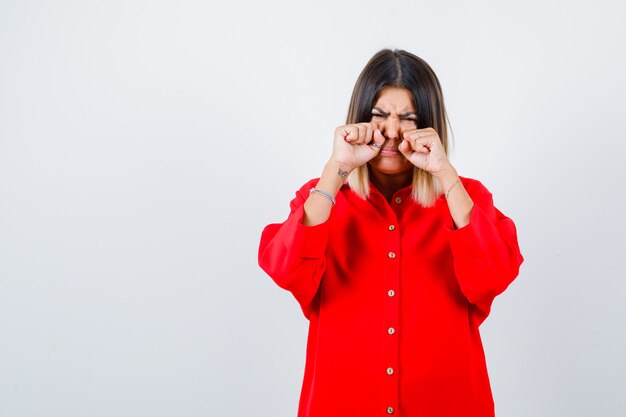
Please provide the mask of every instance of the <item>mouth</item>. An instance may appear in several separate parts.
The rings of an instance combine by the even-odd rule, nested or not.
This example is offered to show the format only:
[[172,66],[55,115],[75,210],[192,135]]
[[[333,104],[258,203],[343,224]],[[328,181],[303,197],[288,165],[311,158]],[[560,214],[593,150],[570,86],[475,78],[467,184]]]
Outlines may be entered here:
[[380,153],[381,155],[386,156],[394,156],[401,155],[400,151],[396,148],[381,148]]

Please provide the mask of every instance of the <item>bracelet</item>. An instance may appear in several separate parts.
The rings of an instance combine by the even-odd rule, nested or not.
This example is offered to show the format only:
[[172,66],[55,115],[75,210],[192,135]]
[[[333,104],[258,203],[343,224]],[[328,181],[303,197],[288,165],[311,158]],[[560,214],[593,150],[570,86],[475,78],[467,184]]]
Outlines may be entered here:
[[448,198],[448,196],[453,187],[458,183],[462,181],[460,179],[458,180],[451,186],[450,187],[446,193],[445,196],[446,201]]
[[333,206],[334,206],[336,202],[334,197],[328,193],[324,191],[315,188],[311,188],[309,194],[310,195],[314,193],[320,194],[330,200]]

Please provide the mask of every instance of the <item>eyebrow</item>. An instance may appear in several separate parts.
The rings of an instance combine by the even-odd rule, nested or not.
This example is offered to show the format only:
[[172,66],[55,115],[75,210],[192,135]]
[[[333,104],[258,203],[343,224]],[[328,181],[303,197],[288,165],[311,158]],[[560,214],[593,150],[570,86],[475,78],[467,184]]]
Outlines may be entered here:
[[[384,111],[377,107],[374,107],[373,110],[377,110],[379,112],[384,116],[389,116],[390,113]],[[407,112],[399,115],[397,116],[401,117],[405,117],[410,115],[414,115],[417,116],[417,113],[415,112]]]

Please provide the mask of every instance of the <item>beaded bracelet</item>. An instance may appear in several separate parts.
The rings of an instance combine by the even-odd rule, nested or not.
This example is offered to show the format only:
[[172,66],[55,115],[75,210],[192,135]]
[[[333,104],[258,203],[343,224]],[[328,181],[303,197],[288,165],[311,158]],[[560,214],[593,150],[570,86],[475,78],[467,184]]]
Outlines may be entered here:
[[460,178],[459,180],[458,180],[450,187],[445,195],[445,198],[447,201],[448,197],[448,196],[451,190],[457,183],[461,182]]
[[315,188],[311,188],[309,194],[317,193],[325,197],[331,201],[333,206],[334,206],[336,202],[334,197],[328,193],[324,191]]

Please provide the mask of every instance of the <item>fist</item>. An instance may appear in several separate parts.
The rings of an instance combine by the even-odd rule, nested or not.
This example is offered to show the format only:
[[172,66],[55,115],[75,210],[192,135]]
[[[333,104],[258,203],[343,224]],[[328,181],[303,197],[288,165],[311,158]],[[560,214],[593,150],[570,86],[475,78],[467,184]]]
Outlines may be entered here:
[[360,123],[343,125],[336,128],[334,134],[333,151],[331,159],[343,166],[349,172],[366,163],[377,155],[385,139],[379,129],[373,123]]
[[403,140],[399,146],[400,152],[415,166],[436,176],[441,175],[450,165],[449,161],[437,132],[432,128],[426,128],[424,129],[414,129],[403,132]]

